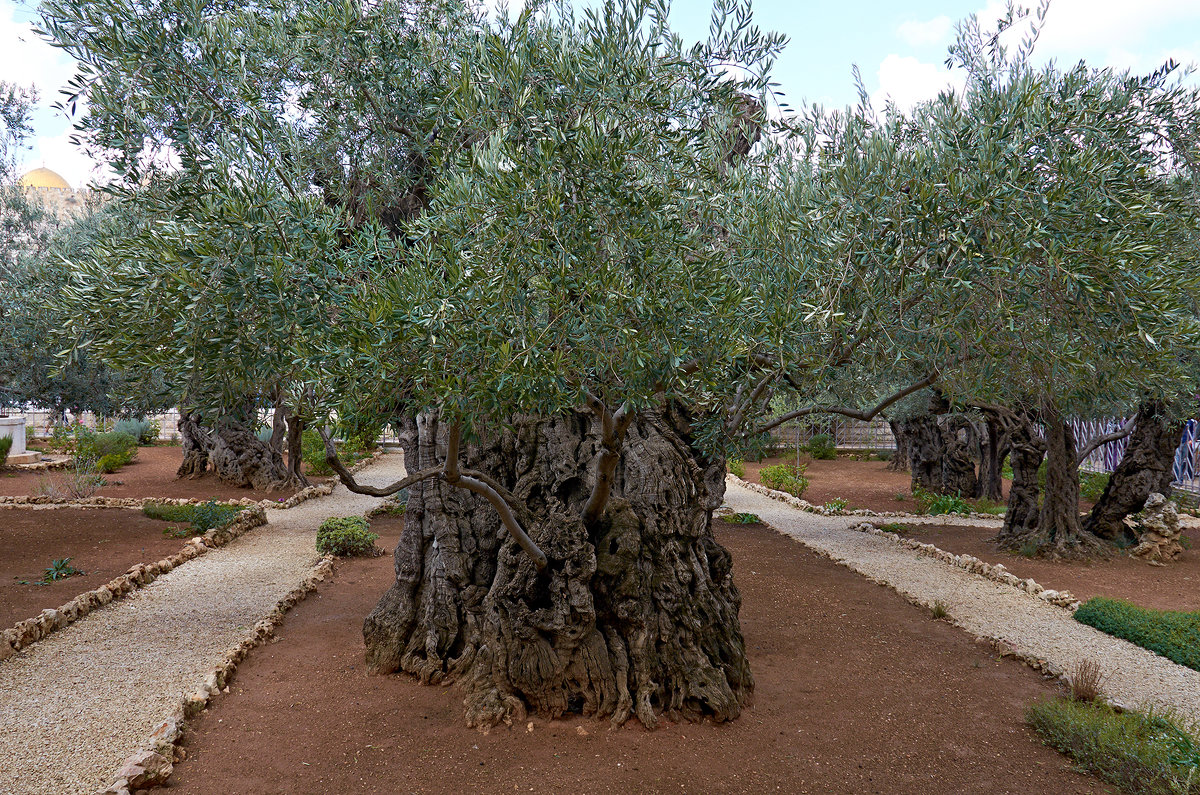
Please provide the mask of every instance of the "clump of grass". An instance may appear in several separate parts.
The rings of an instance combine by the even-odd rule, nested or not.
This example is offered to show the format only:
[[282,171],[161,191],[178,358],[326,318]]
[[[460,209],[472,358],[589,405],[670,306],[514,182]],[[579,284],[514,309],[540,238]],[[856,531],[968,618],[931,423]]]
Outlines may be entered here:
[[1037,542],[1031,539],[1023,542],[1017,552],[1022,556],[1028,558],[1035,558],[1038,554],[1039,550],[1039,546]]
[[1126,792],[1150,795],[1184,795],[1200,793],[1200,749],[1194,736],[1174,721],[1165,716],[1134,711],[1118,712],[1106,705],[1094,702],[1058,699],[1035,704],[1026,711],[1026,720],[1045,742],[1071,758],[1077,765]]
[[918,488],[913,490],[913,498],[917,503],[918,509],[921,513],[929,515],[953,514],[966,515],[971,514],[971,507],[959,495],[947,495],[935,494],[922,489]]
[[1083,702],[1097,702],[1101,701],[1102,687],[1107,677],[1099,664],[1093,660],[1081,660],[1076,663],[1071,672],[1068,679],[1071,698],[1076,701]]
[[742,525],[761,523],[760,517],[753,513],[734,513],[720,516],[721,521],[732,524],[744,524]]
[[730,474],[732,474],[737,477],[744,479],[745,475],[745,468],[744,461],[738,458],[731,458],[727,460],[727,468]]
[[66,558],[52,560],[51,565],[46,568],[42,580],[47,583],[65,579],[72,576],[81,575],[84,573],[70,564],[71,558]]
[[824,507],[826,510],[837,511],[845,510],[848,505],[848,500],[841,498],[835,498],[825,503]]
[[891,533],[900,534],[906,529],[904,524],[896,522],[883,524],[878,526],[880,530]]
[[880,450],[874,452],[874,456],[878,461],[889,462],[893,457],[895,451],[889,450]]
[[798,498],[802,497],[809,485],[809,481],[804,475],[806,465],[779,464],[765,467],[759,472],[762,483],[770,488],[786,492]]
[[1006,510],[1006,503],[996,501],[986,498],[979,498],[974,501],[974,511],[981,513],[985,513],[999,515],[1004,514]]
[[907,500],[910,496],[905,492],[896,492],[893,496],[893,500],[898,502],[902,502]]
[[176,505],[150,502],[143,505],[143,514],[150,518],[170,522],[190,523],[194,532],[201,533],[226,525],[239,513],[240,508],[219,503],[213,499],[205,503],[197,505],[192,504]]
[[934,620],[942,620],[948,616],[948,610],[946,605],[940,600],[936,600],[931,609],[931,615]]
[[1076,620],[1155,652],[1179,664],[1200,671],[1200,612],[1167,611],[1144,608],[1125,601],[1095,596],[1083,604],[1074,614]]

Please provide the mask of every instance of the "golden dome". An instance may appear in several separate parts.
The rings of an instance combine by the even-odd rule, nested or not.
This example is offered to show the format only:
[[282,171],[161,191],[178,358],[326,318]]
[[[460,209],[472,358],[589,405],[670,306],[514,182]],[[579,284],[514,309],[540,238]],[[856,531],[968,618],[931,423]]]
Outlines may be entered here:
[[19,179],[18,184],[25,187],[62,189],[70,191],[71,187],[62,176],[47,168],[41,167],[29,171]]

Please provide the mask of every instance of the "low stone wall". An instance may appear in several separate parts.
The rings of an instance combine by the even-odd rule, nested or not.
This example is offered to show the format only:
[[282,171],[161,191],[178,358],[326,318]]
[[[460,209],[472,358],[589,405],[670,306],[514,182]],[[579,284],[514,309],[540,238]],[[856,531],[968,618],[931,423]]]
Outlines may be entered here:
[[45,609],[39,616],[22,621],[0,633],[0,660],[8,658],[22,649],[100,608],[124,597],[180,565],[212,549],[221,547],[251,529],[266,524],[265,512],[261,506],[254,505],[239,513],[228,525],[190,539],[179,553],[152,563],[140,563],[132,567],[124,574],[93,590],[83,593],[56,609]]

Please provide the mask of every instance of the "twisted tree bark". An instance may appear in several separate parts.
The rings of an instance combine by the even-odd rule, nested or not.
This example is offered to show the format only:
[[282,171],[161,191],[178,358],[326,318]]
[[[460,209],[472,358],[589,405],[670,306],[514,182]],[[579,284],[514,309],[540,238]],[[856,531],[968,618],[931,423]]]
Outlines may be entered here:
[[[676,410],[640,414],[628,425],[621,457],[612,472],[608,502],[593,522],[585,519],[603,449],[601,421],[591,413],[579,412],[551,418],[514,418],[508,429],[462,447],[463,467],[486,473],[512,495],[521,524],[549,559],[542,572],[505,531],[495,511],[481,497],[433,478],[412,486],[406,513],[406,530],[395,552],[396,581],[364,622],[368,665],[377,674],[405,670],[425,682],[457,682],[464,691],[467,724],[480,727],[522,719],[530,712],[549,718],[575,711],[621,724],[633,716],[652,728],[662,713],[674,719],[733,720],[752,696],[753,687],[738,619],[740,596],[733,582],[730,555],[712,538],[711,515],[724,495],[724,462],[705,459],[692,445],[687,418]],[[436,416],[422,415],[406,422],[401,438],[410,472],[444,464],[449,433]]]
[[1134,430],[1120,462],[1112,474],[1102,496],[1084,521],[1084,529],[1097,536],[1112,541],[1122,538],[1134,540],[1123,521],[1126,516],[1141,510],[1150,494],[1157,492],[1169,497],[1174,478],[1173,471],[1174,457],[1181,435],[1182,423],[1170,420],[1161,402],[1151,401],[1139,407]]

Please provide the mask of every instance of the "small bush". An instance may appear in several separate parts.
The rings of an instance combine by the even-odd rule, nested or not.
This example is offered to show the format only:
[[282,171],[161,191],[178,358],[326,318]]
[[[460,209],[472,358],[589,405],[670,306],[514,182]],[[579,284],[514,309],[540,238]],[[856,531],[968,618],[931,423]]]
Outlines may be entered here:
[[824,508],[831,511],[838,511],[845,510],[848,504],[848,500],[841,498],[835,498],[825,503]]
[[1200,612],[1165,611],[1143,608],[1128,602],[1102,597],[1094,597],[1083,604],[1074,614],[1076,620],[1155,652],[1179,664],[1200,671]]
[[1071,758],[1076,764],[1126,792],[1153,795],[1182,795],[1200,793],[1200,747],[1194,737],[1175,722],[1162,716],[1134,711],[1118,712],[1104,704],[1059,699],[1035,704],[1026,711],[1026,720],[1045,742]]
[[938,600],[934,602],[934,603],[931,609],[931,615],[934,620],[942,620],[948,616],[948,610],[946,605],[942,601]]
[[43,496],[55,499],[67,499],[71,500],[84,499],[94,496],[99,489],[107,484],[105,477],[98,473],[93,462],[76,460],[72,469],[66,472],[43,477],[34,489],[34,496]]
[[[315,430],[310,429],[303,432],[301,443],[301,456],[311,475],[326,476],[333,474],[333,470],[326,461],[324,442]],[[348,467],[367,457],[375,444],[353,436],[343,441],[335,443],[340,459]]]
[[732,524],[752,524],[761,523],[760,517],[753,513],[733,513],[720,516],[722,521]]
[[97,434],[82,428],[77,434],[76,451],[76,458],[86,462],[94,462],[99,471],[107,473],[113,472],[132,461],[137,455],[137,438],[128,433],[112,431]]
[[160,428],[159,423],[144,419],[126,419],[117,421],[112,428],[114,432],[127,434],[137,439],[137,444],[145,446],[153,444],[159,436]]
[[258,440],[264,443],[269,443],[274,433],[272,426],[260,425],[260,426],[256,433]]
[[741,459],[733,458],[727,459],[727,466],[728,472],[739,478],[745,479],[745,468],[744,463]]
[[760,477],[763,484],[770,488],[786,492],[796,497],[802,497],[809,485],[809,481],[803,474],[806,468],[804,465],[778,464],[765,467],[760,470]]
[[878,528],[882,531],[897,534],[901,534],[906,529],[904,524],[895,522],[879,525]]
[[353,556],[374,556],[379,553],[373,543],[378,539],[378,535],[369,531],[369,524],[366,519],[360,516],[326,519],[319,527],[316,542],[317,551],[323,555],[332,555],[340,557]]
[[54,559],[50,566],[46,568],[42,580],[47,583],[64,579],[72,576],[85,574],[70,564],[71,558]]
[[14,440],[10,437],[0,437],[0,469],[4,466],[12,446]]
[[948,495],[934,494],[923,489],[914,489],[913,497],[917,504],[920,513],[931,515],[953,514],[968,515],[971,511],[971,507],[958,495]]
[[1087,472],[1081,473],[1080,482],[1080,494],[1083,499],[1091,502],[1095,502],[1099,500],[1108,484],[1111,475],[1104,473],[1095,473]]
[[202,504],[187,504],[179,505],[149,502],[143,505],[143,514],[153,519],[170,522],[191,523],[193,533],[200,534],[222,527],[232,521],[241,510],[237,507],[218,503],[214,499]]
[[1006,513],[1006,503],[994,501],[987,498],[978,498],[974,503],[973,510],[980,513],[986,513],[1000,515]]
[[832,460],[836,458],[836,449],[830,436],[823,434],[817,434],[810,439],[807,445],[807,449],[811,458],[819,460]]
[[893,496],[893,500],[899,502],[906,501],[909,497],[908,493],[902,492],[896,492]]
[[879,450],[874,453],[876,460],[887,462],[893,458],[895,451],[889,450]]

